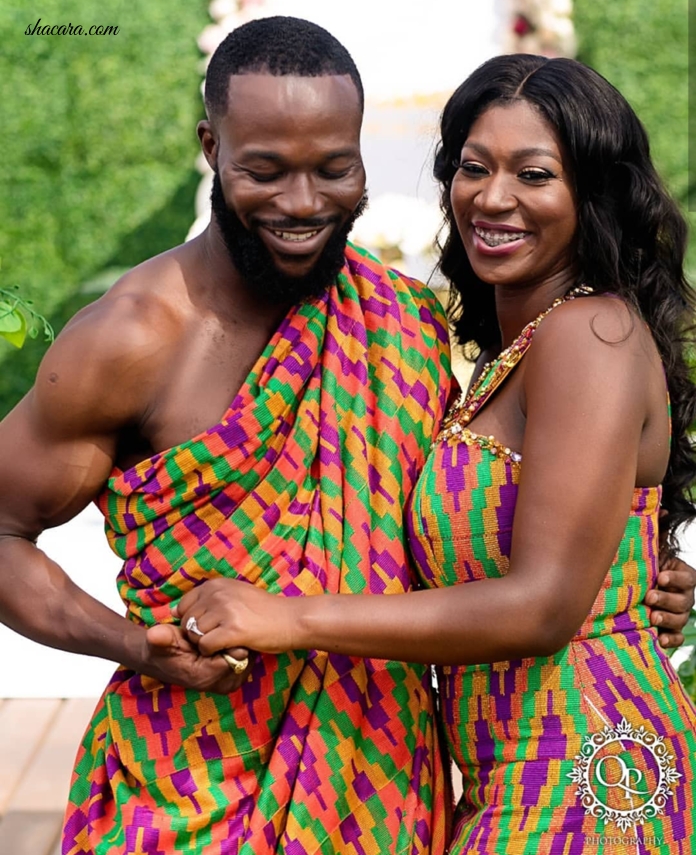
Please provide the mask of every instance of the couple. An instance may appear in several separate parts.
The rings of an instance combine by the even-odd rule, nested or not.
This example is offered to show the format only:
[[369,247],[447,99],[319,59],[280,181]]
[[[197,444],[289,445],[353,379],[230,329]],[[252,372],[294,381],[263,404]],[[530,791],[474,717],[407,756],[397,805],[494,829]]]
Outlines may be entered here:
[[[1,483],[26,485],[0,498],[0,546],[6,578],[0,606],[2,621],[38,641],[121,663],[101,700],[77,757],[62,853],[422,853],[583,852],[585,837],[605,828],[577,796],[573,762],[584,738],[625,721],[664,740],[677,778],[661,812],[639,827],[668,843],[640,851],[685,852],[693,830],[694,712],[671,669],[645,603],[664,607],[665,642],[678,641],[693,594],[690,569],[668,558],[660,581],[678,592],[656,591],[659,513],[663,540],[694,513],[685,495],[695,468],[686,433],[695,406],[680,344],[692,307],[681,267],[685,226],[653,172],[643,131],[625,101],[602,78],[574,62],[522,56],[493,59],[464,82],[445,108],[436,165],[448,231],[441,264],[461,302],[453,310],[457,335],[480,349],[474,384],[466,395],[451,394],[446,320],[429,291],[345,242],[365,202],[365,178],[358,146],[364,94],[349,54],[326,32],[298,19],[274,18],[248,23],[224,40],[208,67],[201,147],[215,172],[211,225],[201,236],[139,266],[73,320],[46,355],[34,388],[0,426]],[[81,592],[33,542],[44,528],[67,520],[94,498],[104,514],[109,540],[124,562],[118,583],[129,617],[119,617]],[[434,723],[429,663],[440,665],[440,717],[452,755],[464,776],[464,795],[450,829],[443,763]],[[653,789],[664,782],[640,756]],[[609,786],[609,809],[624,808]],[[412,591],[411,562],[423,590]]]

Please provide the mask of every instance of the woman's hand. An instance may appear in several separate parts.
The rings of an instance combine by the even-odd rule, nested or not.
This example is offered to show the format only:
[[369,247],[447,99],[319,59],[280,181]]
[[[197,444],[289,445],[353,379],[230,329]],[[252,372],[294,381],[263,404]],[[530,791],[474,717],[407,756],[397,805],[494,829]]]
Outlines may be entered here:
[[659,588],[650,590],[645,597],[646,604],[652,609],[651,623],[659,628],[659,643],[663,648],[678,647],[684,643],[684,636],[682,631],[688,622],[694,603],[694,589],[696,585],[696,570],[674,555],[661,559],[658,580]]
[[206,656],[236,648],[246,648],[267,653],[279,653],[295,649],[293,642],[293,632],[302,598],[288,598],[271,594],[249,583],[221,578],[206,581],[183,596],[177,607],[177,613],[184,629],[191,618],[195,618],[196,625],[202,636],[188,631],[188,638]]

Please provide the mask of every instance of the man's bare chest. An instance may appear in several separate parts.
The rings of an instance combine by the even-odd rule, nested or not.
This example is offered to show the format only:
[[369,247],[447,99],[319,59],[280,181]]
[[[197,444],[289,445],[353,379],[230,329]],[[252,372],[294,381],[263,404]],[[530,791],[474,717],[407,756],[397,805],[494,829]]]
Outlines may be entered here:
[[120,468],[128,468],[156,453],[175,447],[199,435],[217,424],[228,412],[267,342],[267,336],[247,336],[216,336],[207,341],[193,339],[172,350],[166,365],[159,368],[159,376],[147,401],[140,424],[124,431],[120,441],[117,463]]

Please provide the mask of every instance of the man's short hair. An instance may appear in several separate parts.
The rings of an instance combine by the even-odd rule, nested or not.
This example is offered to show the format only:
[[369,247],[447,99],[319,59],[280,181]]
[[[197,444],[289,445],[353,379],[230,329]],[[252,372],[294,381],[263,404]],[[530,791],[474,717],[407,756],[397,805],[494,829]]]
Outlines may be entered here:
[[209,118],[224,115],[228,106],[229,79],[232,75],[266,73],[275,76],[294,75],[304,77],[315,77],[327,75],[350,75],[359,94],[361,109],[364,105],[364,94],[360,75],[351,56],[344,46],[326,30],[311,22],[295,17],[275,16],[251,21],[235,29],[221,42],[211,59],[207,70],[205,86],[205,103]]

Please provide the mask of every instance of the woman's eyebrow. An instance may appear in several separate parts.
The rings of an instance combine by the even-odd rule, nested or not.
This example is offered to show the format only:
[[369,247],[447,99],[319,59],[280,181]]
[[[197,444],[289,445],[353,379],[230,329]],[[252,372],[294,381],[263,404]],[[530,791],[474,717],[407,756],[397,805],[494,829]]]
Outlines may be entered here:
[[[560,163],[562,162],[558,154],[552,150],[542,147],[529,147],[516,150],[511,153],[513,158],[520,158],[537,155],[550,157]],[[471,148],[482,154],[490,155],[490,150],[484,145],[480,143],[467,141],[462,148]]]

